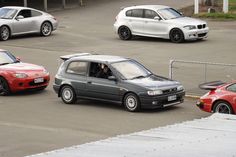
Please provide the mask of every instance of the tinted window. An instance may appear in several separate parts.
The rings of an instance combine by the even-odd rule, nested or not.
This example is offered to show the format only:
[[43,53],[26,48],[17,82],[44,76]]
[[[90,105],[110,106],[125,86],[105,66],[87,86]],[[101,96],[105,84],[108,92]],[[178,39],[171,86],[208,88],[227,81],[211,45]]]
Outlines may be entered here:
[[236,92],[236,84],[235,84],[228,86],[227,89],[229,91]]
[[43,14],[37,11],[33,10],[31,12],[31,16],[33,17],[37,16],[41,16]]
[[28,18],[31,17],[31,10],[25,9],[26,10],[21,10],[18,14],[17,16],[21,16],[20,15],[24,17],[24,18]]
[[126,12],[126,16],[137,17],[143,17],[143,9],[132,9],[134,10],[130,10]]
[[155,19],[153,18],[159,15],[155,12],[156,11],[151,10],[145,10],[144,13],[144,18]]
[[76,62],[71,62],[68,67],[66,72],[69,73],[82,75],[86,75],[88,63],[87,62],[83,62],[75,61]]
[[108,79],[109,76],[112,76],[112,73],[108,66],[106,64],[98,63],[91,63],[90,67],[89,74],[90,77],[94,77]]

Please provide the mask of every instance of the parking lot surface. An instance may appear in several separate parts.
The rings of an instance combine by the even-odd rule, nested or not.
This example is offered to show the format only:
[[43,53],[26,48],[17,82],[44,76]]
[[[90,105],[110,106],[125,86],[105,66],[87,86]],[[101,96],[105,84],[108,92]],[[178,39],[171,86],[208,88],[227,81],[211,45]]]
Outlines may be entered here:
[[143,38],[139,37],[129,41],[121,41],[114,32],[112,26],[120,7],[138,4],[164,4],[179,8],[192,4],[189,0],[151,0],[109,1],[105,1],[87,2],[87,6],[51,13],[59,20],[60,24],[58,31],[54,32],[51,36],[46,38],[35,35],[31,36],[16,37],[5,42],[0,42],[0,48],[8,50],[20,57],[23,61],[42,65],[46,67],[51,75],[51,82],[49,87],[43,92],[39,92],[16,94],[0,98],[0,157],[19,157],[69,146],[81,144],[121,134],[134,132],[194,119],[208,116],[209,114],[201,111],[196,107],[194,99],[188,99],[181,105],[167,109],[161,110],[145,110],[139,113],[133,113],[127,112],[121,107],[113,104],[93,101],[80,101],[74,105],[66,105],[57,97],[52,88],[53,79],[59,64],[59,56],[72,53],[85,52],[124,56],[133,58],[138,60],[148,68],[157,74],[161,75],[168,76],[168,64],[170,59],[194,60],[214,62],[235,63],[236,35],[235,22],[221,22],[209,21],[211,31],[208,39],[198,42],[190,42],[179,44],[174,44],[167,40],[151,38]]

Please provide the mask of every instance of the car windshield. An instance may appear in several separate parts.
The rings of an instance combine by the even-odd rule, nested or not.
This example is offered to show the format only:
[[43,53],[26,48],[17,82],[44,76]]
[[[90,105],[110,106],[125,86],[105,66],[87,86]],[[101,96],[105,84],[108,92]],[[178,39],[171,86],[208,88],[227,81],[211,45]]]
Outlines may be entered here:
[[0,50],[0,65],[4,65],[14,63],[18,62],[17,61],[17,59],[11,54],[7,52],[2,51],[2,53]]
[[158,10],[159,14],[162,15],[162,16],[165,20],[174,19],[181,17],[182,17],[182,14],[175,10],[176,9],[170,8],[164,8],[166,9],[162,9]]
[[0,8],[0,18],[3,19],[12,19],[15,15],[17,12],[17,10],[16,9],[4,8]]
[[116,69],[122,76],[123,78],[128,80],[133,79],[143,78],[148,76],[151,75],[151,72],[149,71],[143,66],[139,63],[133,60],[128,60],[120,62],[112,63],[112,67]]

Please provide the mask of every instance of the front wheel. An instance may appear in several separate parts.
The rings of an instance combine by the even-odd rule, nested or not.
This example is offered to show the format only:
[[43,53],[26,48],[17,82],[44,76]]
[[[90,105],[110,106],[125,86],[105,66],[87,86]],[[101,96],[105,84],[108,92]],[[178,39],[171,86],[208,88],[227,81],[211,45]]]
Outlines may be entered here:
[[63,86],[61,90],[61,98],[63,102],[67,104],[71,104],[75,103],[76,99],[76,95],[72,87],[67,85],[65,86]]
[[7,82],[4,78],[0,77],[0,95],[3,96],[8,95],[10,92],[10,90]]
[[131,112],[135,112],[140,110],[140,102],[138,98],[135,94],[131,93],[127,93],[129,94],[126,94],[124,98],[124,102],[123,102],[126,109]]
[[8,27],[6,26],[2,26],[0,29],[0,40],[5,41],[9,39],[10,35],[10,31]]
[[41,26],[41,35],[43,36],[47,36],[51,35],[52,31],[52,27],[51,23],[47,22],[44,22]]
[[170,32],[169,37],[170,35],[170,40],[175,43],[180,43],[184,41],[184,35],[182,31],[180,29],[176,28],[174,30],[173,28]]
[[224,101],[221,101],[217,102],[214,106],[213,112],[218,113],[228,114],[232,114],[233,112],[232,108],[229,103],[228,103]]
[[132,38],[132,34],[129,28],[125,26],[121,26],[123,27],[120,27],[118,31],[118,36],[119,34],[120,39],[124,40],[128,40]]

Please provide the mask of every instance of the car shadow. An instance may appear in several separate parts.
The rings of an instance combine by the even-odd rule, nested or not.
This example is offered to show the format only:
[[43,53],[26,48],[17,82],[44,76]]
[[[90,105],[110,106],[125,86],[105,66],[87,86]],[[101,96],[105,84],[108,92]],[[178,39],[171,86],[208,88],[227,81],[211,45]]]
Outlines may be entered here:
[[[88,100],[76,100],[78,101],[74,104],[70,104],[72,105],[85,106],[95,107],[104,108],[110,109],[121,110],[128,112],[122,104],[118,104],[104,101]],[[158,113],[158,112],[160,113],[170,111],[181,109],[181,106],[180,108],[177,104],[177,106],[171,106],[163,108],[150,109],[146,109],[142,108],[141,110],[137,112],[132,112],[135,113]]]
[[42,35],[35,33],[37,34],[29,34],[21,35],[13,36],[8,40],[14,40],[12,41],[21,39],[34,38],[48,38],[53,36],[57,36],[55,35],[57,34],[53,33],[49,36],[48,37],[40,36]]
[[14,93],[9,94],[8,97],[19,96],[19,97],[22,96],[27,96],[36,95],[43,94],[47,94],[51,91],[46,90],[48,89],[43,90],[39,90],[33,89],[31,90],[27,90]]

